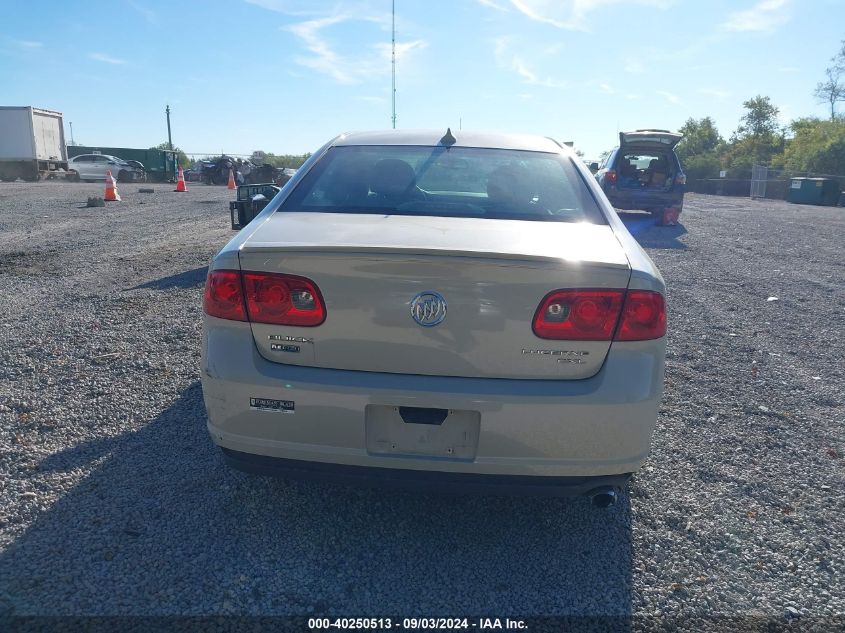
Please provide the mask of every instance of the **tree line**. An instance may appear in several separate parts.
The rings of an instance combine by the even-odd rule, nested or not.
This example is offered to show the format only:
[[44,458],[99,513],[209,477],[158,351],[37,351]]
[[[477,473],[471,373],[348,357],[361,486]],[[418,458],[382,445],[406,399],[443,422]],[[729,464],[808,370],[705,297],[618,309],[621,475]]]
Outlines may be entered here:
[[744,111],[737,129],[725,140],[710,117],[688,119],[679,131],[685,135],[676,148],[689,179],[719,178],[721,170],[727,171],[729,178],[746,179],[750,177],[752,165],[759,164],[794,172],[807,172],[845,176],[845,116],[837,113],[836,104],[845,101],[845,40],[839,52],[831,60],[831,66],[825,70],[825,80],[817,85],[814,95],[819,102],[830,105],[830,118],[801,117],[782,127],[778,119],[779,110],[767,96],[758,95],[743,102]]

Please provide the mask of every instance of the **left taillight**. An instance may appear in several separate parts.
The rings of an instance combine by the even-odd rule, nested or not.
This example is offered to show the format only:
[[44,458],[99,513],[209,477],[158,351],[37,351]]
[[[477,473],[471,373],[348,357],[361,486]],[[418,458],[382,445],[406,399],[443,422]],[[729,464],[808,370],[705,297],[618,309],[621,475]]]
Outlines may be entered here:
[[306,278],[292,275],[247,271],[217,270],[208,274],[204,296],[204,311],[211,316],[224,319],[260,323],[309,327],[321,325],[326,319],[325,304],[319,289],[314,282]]
[[311,327],[320,325],[325,321],[326,315],[325,305],[319,289],[314,282],[306,278],[287,274],[251,272],[245,271],[242,275],[248,315],[250,322]]
[[243,287],[240,272],[231,270],[215,270],[208,273],[205,289],[203,307],[206,314],[219,318],[240,321],[248,321],[244,300]]

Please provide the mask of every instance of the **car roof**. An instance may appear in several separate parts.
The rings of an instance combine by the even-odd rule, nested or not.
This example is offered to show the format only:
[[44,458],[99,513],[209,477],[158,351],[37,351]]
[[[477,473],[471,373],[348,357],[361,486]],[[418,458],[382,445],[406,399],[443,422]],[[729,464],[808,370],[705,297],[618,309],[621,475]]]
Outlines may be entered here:
[[[493,148],[558,153],[564,150],[563,146],[552,138],[530,135],[477,132],[459,130],[450,132],[455,140],[453,147]],[[330,144],[334,146],[381,145],[434,146],[440,145],[440,140],[446,133],[446,129],[429,130],[389,130],[350,132],[341,134]]]

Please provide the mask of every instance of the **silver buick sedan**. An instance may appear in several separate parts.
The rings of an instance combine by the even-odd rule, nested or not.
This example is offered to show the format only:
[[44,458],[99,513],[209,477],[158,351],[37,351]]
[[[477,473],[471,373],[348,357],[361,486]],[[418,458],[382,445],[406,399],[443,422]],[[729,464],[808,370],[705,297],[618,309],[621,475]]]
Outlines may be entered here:
[[202,380],[209,430],[231,466],[256,473],[475,492],[589,495],[597,505],[609,505],[647,457],[663,386],[666,325],[663,281],[655,266],[621,223],[592,175],[570,149],[549,138],[443,131],[358,132],[339,136],[314,153],[265,209],[219,252],[210,266],[204,297]]

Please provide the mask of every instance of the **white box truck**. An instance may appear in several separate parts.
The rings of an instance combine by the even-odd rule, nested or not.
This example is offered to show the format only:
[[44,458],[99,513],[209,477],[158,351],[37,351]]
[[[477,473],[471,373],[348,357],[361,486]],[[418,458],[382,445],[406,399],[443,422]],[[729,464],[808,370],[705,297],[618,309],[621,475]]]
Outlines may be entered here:
[[48,176],[69,176],[62,113],[33,107],[0,106],[0,180],[11,181],[20,178],[27,181],[36,181]]

